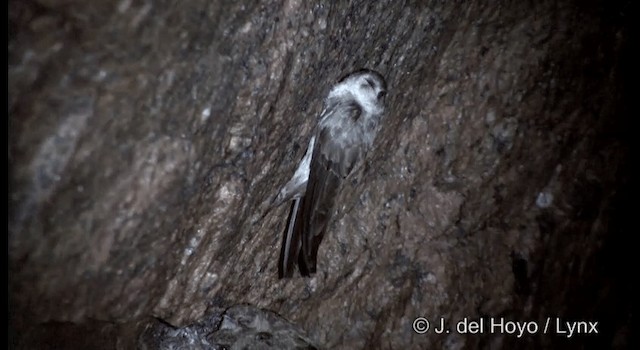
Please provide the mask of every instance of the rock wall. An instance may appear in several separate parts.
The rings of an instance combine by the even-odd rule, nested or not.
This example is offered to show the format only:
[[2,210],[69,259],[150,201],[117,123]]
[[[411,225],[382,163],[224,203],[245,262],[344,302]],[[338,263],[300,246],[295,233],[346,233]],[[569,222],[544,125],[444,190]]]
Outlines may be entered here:
[[[32,0],[9,2],[9,337],[10,347],[137,348],[153,323],[180,328],[219,315],[229,306],[246,303],[274,311],[301,327],[315,343],[324,348],[531,348],[565,346],[626,347],[630,331],[632,297],[626,268],[631,266],[629,168],[630,66],[630,1],[496,2],[343,1],[336,4],[308,1],[116,1]],[[319,270],[313,279],[277,280],[277,262],[288,206],[269,208],[271,199],[291,175],[302,155],[327,90],[343,74],[362,67],[377,69],[386,77],[389,88],[385,124],[365,165],[341,193],[333,220],[319,252]],[[538,332],[532,335],[436,333],[417,334],[411,327],[416,317],[443,318],[452,325],[463,318],[545,322],[548,317],[599,322],[599,333],[572,337]]]

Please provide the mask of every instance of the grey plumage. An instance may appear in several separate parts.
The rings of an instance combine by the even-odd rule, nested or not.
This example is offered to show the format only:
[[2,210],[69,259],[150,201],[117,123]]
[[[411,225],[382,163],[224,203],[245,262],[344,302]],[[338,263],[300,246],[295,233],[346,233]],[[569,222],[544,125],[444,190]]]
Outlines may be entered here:
[[325,107],[309,143],[307,151],[293,177],[282,189],[275,200],[279,203],[293,199],[293,204],[283,242],[279,264],[279,278],[291,277],[296,261],[302,276],[308,276],[315,272],[318,249],[325,234],[333,210],[335,198],[340,190],[343,182],[361,162],[372,145],[378,131],[384,110],[384,97],[386,93],[386,83],[382,75],[374,71],[365,69],[349,74],[334,85],[325,101]]

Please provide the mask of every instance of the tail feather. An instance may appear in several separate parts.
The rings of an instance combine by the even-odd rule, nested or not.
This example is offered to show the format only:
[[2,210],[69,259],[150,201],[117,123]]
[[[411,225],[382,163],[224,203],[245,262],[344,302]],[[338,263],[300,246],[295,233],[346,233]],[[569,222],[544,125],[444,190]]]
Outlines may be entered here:
[[279,278],[292,278],[296,261],[297,262],[301,248],[302,243],[301,238],[301,226],[299,222],[301,214],[300,206],[301,202],[301,198],[296,198],[293,202],[289,216],[283,239],[279,263]]

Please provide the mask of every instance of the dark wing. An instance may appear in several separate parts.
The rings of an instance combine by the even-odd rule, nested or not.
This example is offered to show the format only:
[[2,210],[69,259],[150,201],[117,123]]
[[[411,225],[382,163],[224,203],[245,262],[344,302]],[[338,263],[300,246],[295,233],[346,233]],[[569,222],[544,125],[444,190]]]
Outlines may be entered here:
[[[343,179],[348,176],[355,165],[363,156],[363,146],[356,125],[362,111],[360,106],[355,103],[337,104],[333,111],[335,120],[330,120],[318,133],[311,161],[310,173],[305,196],[301,198],[300,218],[294,223],[301,226],[302,254],[298,254],[298,263],[300,271],[303,276],[308,276],[316,271],[317,251],[326,231],[334,206],[334,202]],[[344,138],[345,133],[351,136]]]

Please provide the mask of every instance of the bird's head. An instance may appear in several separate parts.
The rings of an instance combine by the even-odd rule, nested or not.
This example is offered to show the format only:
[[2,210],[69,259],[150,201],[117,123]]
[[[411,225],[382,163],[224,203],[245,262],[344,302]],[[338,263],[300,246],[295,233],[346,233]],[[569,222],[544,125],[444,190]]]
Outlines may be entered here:
[[379,73],[375,71],[367,69],[362,69],[349,74],[339,80],[332,90],[329,96],[338,96],[346,94],[351,94],[365,110],[371,113],[377,114],[382,112],[384,108],[384,101],[387,91],[386,82],[383,76]]

